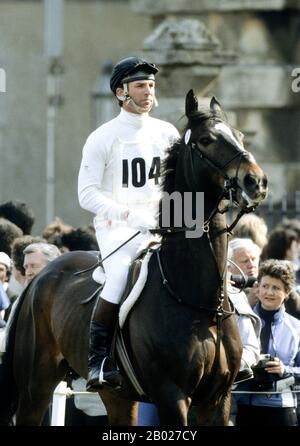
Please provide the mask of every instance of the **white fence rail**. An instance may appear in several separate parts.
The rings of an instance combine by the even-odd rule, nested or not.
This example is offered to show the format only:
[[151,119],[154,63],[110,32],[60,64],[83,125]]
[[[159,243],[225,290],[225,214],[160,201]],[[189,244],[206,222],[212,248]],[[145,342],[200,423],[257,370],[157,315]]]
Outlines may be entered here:
[[[62,381],[58,385],[55,390],[53,395],[52,406],[51,422],[51,426],[65,426],[65,418],[66,398],[76,394],[89,395],[93,394],[93,392],[74,391],[68,387],[66,382]],[[267,391],[269,392],[263,391],[242,391],[232,390],[232,394],[250,393],[253,394],[277,394],[283,392]],[[300,390],[292,390],[293,393],[300,393]]]
[[[75,391],[67,387],[67,382],[62,381],[58,385],[55,390],[53,396],[52,405],[51,422],[51,426],[65,426],[65,416],[66,402],[66,398],[75,395],[90,395],[90,396],[98,392]],[[100,405],[100,400],[99,403]]]

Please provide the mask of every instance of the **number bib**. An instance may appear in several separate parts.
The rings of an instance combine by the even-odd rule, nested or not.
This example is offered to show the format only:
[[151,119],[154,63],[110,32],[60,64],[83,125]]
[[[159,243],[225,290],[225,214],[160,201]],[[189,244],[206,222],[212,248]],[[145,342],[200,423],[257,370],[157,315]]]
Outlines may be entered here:
[[158,143],[152,140],[139,142],[138,141],[130,142],[118,139],[113,148],[113,157],[112,161],[114,164],[113,193],[114,197],[120,204],[129,205],[139,205],[157,202],[159,198],[159,182],[161,167],[161,157],[163,152]]

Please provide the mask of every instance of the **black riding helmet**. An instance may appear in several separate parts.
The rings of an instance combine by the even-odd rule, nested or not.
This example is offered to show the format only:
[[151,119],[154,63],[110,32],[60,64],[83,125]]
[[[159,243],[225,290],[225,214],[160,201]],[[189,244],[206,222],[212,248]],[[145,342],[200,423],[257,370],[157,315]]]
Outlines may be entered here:
[[129,57],[122,60],[116,64],[113,70],[110,81],[110,87],[113,93],[116,94],[116,89],[124,83],[126,83],[138,80],[142,80],[146,79],[153,80],[155,79],[154,75],[158,72],[158,68],[153,64],[149,63],[142,59],[137,57]]

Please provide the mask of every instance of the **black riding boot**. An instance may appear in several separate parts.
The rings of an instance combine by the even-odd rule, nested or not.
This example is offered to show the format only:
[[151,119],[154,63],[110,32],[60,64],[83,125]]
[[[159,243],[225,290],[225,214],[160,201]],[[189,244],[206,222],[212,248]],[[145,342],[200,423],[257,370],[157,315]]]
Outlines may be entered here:
[[100,297],[96,303],[93,312],[90,327],[90,337],[88,361],[88,376],[86,388],[89,391],[93,391],[103,387],[103,385],[108,385],[112,387],[118,387],[121,383],[121,376],[119,372],[115,367],[112,360],[108,357],[110,350],[114,331],[118,313],[118,305],[110,303]]

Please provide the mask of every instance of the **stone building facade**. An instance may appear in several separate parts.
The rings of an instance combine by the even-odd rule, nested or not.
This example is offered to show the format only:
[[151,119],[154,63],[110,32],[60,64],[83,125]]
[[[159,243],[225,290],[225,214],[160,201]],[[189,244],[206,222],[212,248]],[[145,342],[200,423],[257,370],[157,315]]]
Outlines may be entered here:
[[278,0],[185,0],[179,1],[163,0],[154,3],[150,0],[130,0],[133,10],[151,17],[153,31],[144,42],[144,54],[163,67],[162,74],[165,82],[160,82],[163,97],[166,98],[166,106],[160,110],[163,115],[168,116],[168,102],[172,101],[173,115],[183,107],[184,95],[188,88],[193,87],[200,101],[207,102],[210,95],[216,95],[229,115],[230,121],[245,133],[247,145],[269,175],[271,193],[270,198],[274,201],[280,200],[282,193],[287,192],[289,202],[294,202],[295,192],[300,190],[300,92],[293,90],[292,85],[296,86],[300,71],[300,1]]
[[[111,95],[96,98],[93,92],[99,69],[109,62],[114,62],[127,55],[139,54],[160,65],[158,96],[160,106],[153,112],[158,116],[172,121],[179,129],[183,127],[184,98],[187,91],[192,87],[200,100],[205,103],[212,94],[216,95],[227,112],[230,122],[243,131],[249,148],[268,173],[274,198],[278,199],[284,190],[291,196],[300,188],[300,93],[292,91],[292,82],[298,79],[292,75],[300,64],[300,0],[159,0],[65,0],[64,53],[61,61],[63,69],[61,77],[60,94],[63,100],[56,110],[55,140],[54,213],[75,226],[91,222],[91,216],[79,208],[77,197],[77,177],[83,142],[95,126],[93,108],[96,102],[109,119],[114,102]],[[0,67],[6,73],[6,93],[0,93],[0,201],[17,198],[30,202],[37,215],[36,234],[46,225],[46,200],[47,78],[48,64],[43,47],[43,2],[39,0],[1,0],[0,5]]]

